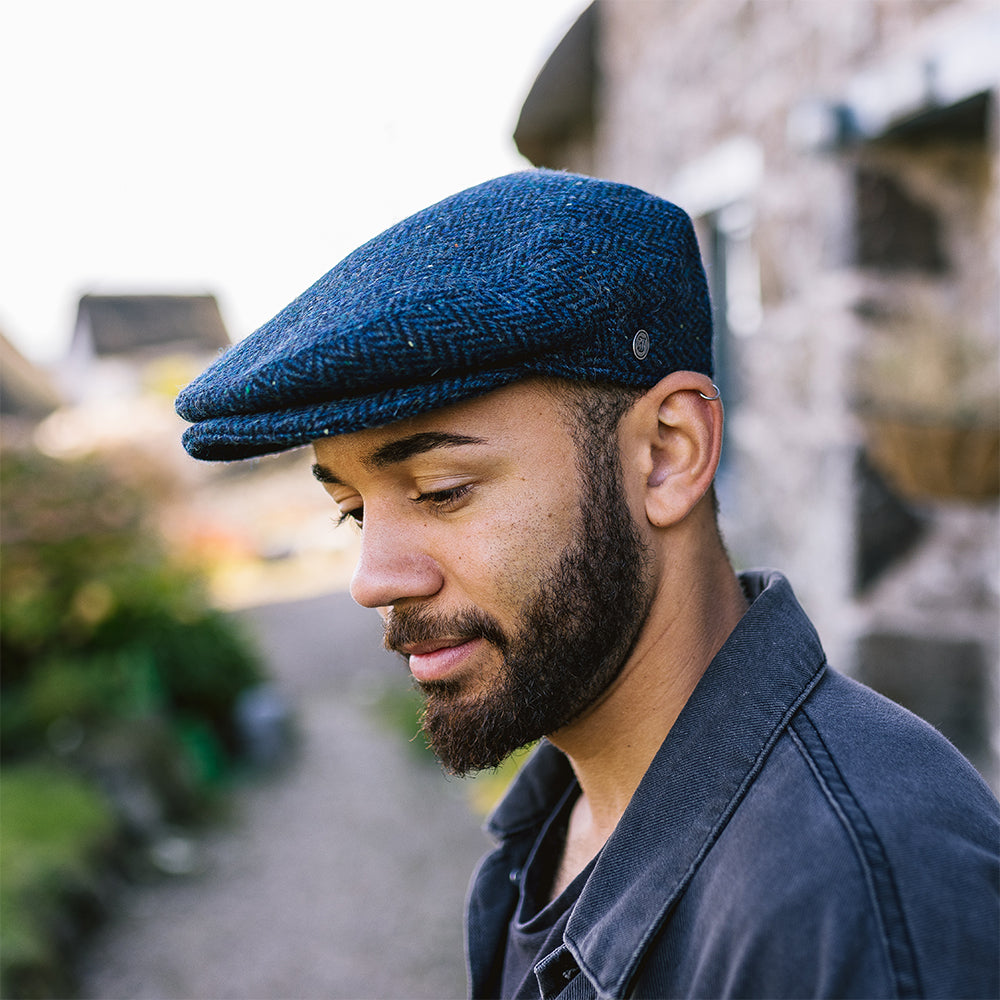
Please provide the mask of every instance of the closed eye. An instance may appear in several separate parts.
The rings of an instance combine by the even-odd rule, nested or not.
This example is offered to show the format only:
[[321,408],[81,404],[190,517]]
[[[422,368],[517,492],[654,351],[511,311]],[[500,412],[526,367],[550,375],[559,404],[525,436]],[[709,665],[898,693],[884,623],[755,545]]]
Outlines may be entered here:
[[336,526],[338,527],[349,521],[354,521],[360,528],[363,523],[363,507],[359,507],[351,510],[340,513],[336,521]]
[[[457,508],[473,488],[471,483],[440,490],[421,493],[412,499],[413,503],[429,507],[438,512],[447,513]],[[364,507],[358,507],[347,511],[341,512],[336,521],[338,527],[346,522],[352,521],[363,528],[364,512]]]
[[456,508],[472,489],[472,483],[441,490],[422,493],[414,498],[414,503],[428,506],[440,512],[448,512]]

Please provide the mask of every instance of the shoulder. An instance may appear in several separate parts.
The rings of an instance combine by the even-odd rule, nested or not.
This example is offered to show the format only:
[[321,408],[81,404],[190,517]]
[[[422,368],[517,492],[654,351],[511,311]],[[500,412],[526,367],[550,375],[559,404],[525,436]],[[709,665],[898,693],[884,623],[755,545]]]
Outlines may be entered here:
[[721,994],[791,995],[805,988],[815,995],[958,996],[996,995],[1000,956],[998,847],[1000,836],[997,802],[976,772],[946,740],[919,719],[863,686],[831,671],[793,717],[695,873],[669,924],[691,940],[690,958],[700,964],[687,972]]
[[997,847],[1000,805],[976,770],[942,735],[912,713],[861,684],[829,669],[823,680],[791,722],[789,736],[812,771],[817,788],[839,801],[846,797],[856,802],[894,851],[947,835],[948,840],[980,844],[995,855]]
[[851,851],[871,881],[870,894],[888,918],[897,920],[901,939],[910,943],[919,983],[928,995],[996,995],[1000,952],[1000,806],[974,768],[934,729],[904,709],[867,688],[833,672],[794,721],[789,731],[813,778],[851,842]]

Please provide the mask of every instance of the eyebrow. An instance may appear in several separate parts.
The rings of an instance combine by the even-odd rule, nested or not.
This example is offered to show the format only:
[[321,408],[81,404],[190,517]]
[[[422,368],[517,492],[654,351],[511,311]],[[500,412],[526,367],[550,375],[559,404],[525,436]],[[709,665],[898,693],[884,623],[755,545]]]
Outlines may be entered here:
[[[439,448],[486,444],[485,439],[466,435],[443,432],[422,432],[389,442],[378,448],[363,460],[362,464],[371,469],[383,469],[404,461],[416,455],[423,454]],[[327,484],[343,485],[342,481],[329,469],[319,463],[312,465],[312,473],[319,482]]]

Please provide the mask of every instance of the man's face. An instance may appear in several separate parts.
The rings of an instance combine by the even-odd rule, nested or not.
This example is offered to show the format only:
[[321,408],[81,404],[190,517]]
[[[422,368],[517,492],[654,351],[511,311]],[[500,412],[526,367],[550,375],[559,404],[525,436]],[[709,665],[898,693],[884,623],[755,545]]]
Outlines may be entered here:
[[399,424],[315,442],[317,475],[345,515],[363,520],[361,558],[350,589],[358,603],[380,608],[385,619],[386,645],[404,655],[427,700],[422,724],[429,743],[447,770],[460,773],[497,766],[510,752],[544,735],[552,735],[581,716],[617,677],[646,617],[653,594],[646,551],[620,487],[617,441],[593,439],[597,452],[584,459],[566,425],[566,410],[552,394],[526,382]]

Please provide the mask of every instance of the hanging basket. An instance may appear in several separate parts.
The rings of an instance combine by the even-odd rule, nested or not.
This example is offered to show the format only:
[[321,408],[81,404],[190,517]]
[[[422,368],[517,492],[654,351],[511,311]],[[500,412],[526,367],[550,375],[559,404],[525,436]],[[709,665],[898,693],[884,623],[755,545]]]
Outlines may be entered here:
[[901,495],[910,498],[984,502],[1000,496],[1000,424],[994,423],[876,414],[868,414],[862,417],[866,432],[868,454],[871,461]]

